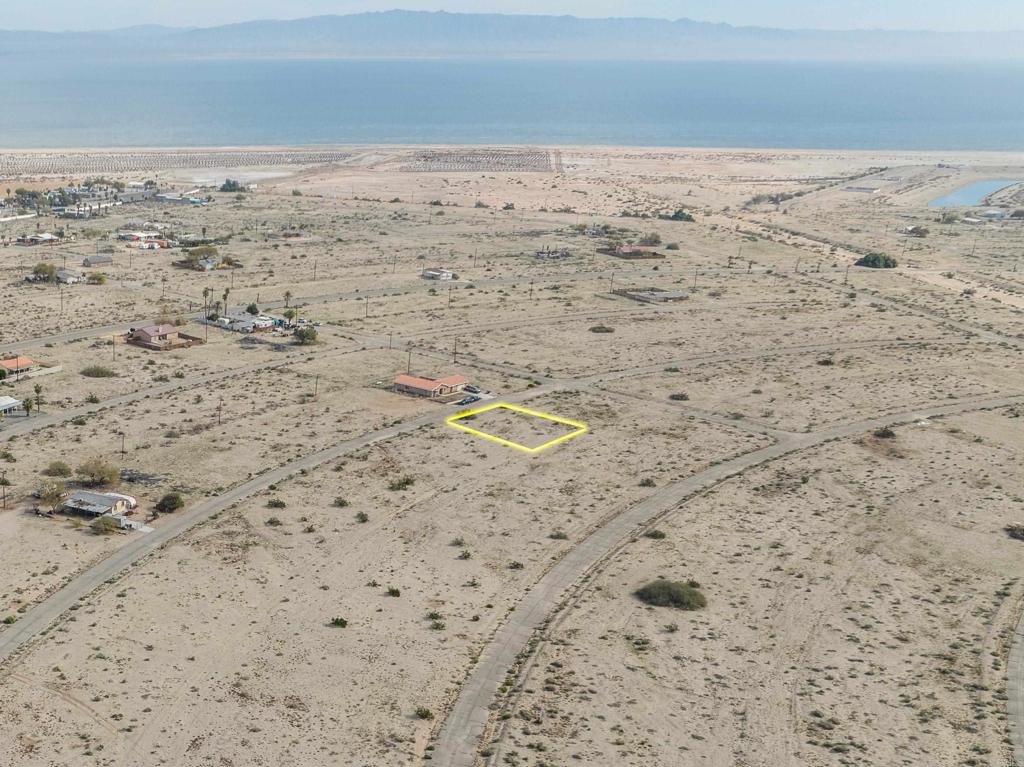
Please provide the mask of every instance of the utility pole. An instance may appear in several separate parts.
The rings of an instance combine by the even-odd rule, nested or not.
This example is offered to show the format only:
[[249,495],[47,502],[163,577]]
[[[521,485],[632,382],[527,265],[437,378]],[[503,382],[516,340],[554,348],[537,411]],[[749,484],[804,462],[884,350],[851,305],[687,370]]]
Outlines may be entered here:
[[407,374],[411,374],[411,362],[412,346],[411,343],[408,347],[407,368]]
[[123,431],[120,433],[121,439],[121,453],[122,459],[124,458],[126,453],[125,442],[125,434]]
[[389,340],[388,349],[391,350],[392,348],[393,335],[393,331],[389,333]]
[[364,318],[368,318],[370,300],[368,296],[364,298],[365,309]]
[[318,392],[318,384],[320,375],[318,373],[315,377],[314,388],[313,398],[316,399]]
[[693,284],[692,289],[695,290],[697,286],[698,270],[699,269],[695,268],[694,273]]
[[448,291],[448,299],[447,308],[451,308],[452,298],[452,294],[453,286],[450,285]]
[[0,472],[0,492],[2,492],[2,508],[6,509],[6,489],[7,483],[6,474],[6,470]]
[[456,336],[454,340],[453,355],[453,363],[457,363],[458,341],[458,339]]
[[614,283],[615,273],[613,270],[611,273],[610,279],[609,292],[613,292],[614,290]]
[[396,252],[393,259],[393,269],[392,274],[396,273],[397,269],[397,252]]
[[116,361],[116,335],[112,335],[112,361]]
[[318,262],[316,259],[314,262],[313,276],[313,280],[315,283],[317,276],[317,272]]
[[217,414],[218,412],[218,425],[221,425],[222,421],[222,417],[223,399],[221,399],[218,405]]
[[798,257],[796,262],[794,271],[799,274],[800,272],[799,268],[801,259],[802,258]]
[[477,264],[478,253],[478,249],[474,249],[473,267],[476,268]]
[[848,264],[845,271],[844,279],[843,283],[846,284],[848,283],[848,278],[850,270],[852,266],[852,264]]
[[534,280],[531,279],[529,297],[532,301],[534,285]]

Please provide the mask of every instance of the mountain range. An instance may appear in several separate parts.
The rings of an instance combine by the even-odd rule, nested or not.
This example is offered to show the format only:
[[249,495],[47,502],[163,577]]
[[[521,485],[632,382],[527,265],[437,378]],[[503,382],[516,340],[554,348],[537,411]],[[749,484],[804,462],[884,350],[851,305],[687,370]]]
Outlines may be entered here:
[[501,58],[638,60],[799,60],[1024,59],[1024,32],[974,32],[789,30],[708,23],[684,19],[675,21],[644,18],[585,19],[569,16],[508,15],[435,12],[389,11],[288,20],[255,21],[205,28],[142,26],[99,32],[66,32],[0,31],[0,61],[36,57],[122,60],[162,58]]

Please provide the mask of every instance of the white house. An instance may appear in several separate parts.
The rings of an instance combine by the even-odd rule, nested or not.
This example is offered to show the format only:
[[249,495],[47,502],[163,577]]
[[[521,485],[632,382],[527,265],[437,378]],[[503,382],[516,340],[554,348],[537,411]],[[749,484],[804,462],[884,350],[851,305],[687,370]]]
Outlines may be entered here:
[[8,396],[0,396],[0,415],[4,415],[21,410],[24,407],[22,401],[16,399]]
[[442,268],[429,268],[423,270],[421,274],[422,278],[432,280],[449,281],[457,279],[457,276],[453,271]]

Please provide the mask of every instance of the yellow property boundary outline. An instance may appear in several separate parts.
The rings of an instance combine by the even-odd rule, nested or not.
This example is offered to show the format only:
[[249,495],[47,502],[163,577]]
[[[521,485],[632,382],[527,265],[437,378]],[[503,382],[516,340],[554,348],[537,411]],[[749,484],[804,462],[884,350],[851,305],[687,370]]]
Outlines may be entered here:
[[[475,410],[458,413],[446,419],[446,425],[459,430],[526,453],[534,454],[577,437],[589,431],[589,426],[583,423],[517,406],[504,403],[496,403]],[[497,409],[504,409],[574,427],[575,430],[542,445],[531,448],[473,428],[458,422],[464,419]]]

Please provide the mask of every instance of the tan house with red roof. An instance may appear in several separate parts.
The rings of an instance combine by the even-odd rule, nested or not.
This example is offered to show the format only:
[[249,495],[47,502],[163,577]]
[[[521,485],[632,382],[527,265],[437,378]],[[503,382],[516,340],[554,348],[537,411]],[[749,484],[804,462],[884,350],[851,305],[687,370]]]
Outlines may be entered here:
[[438,379],[433,379],[402,374],[396,377],[394,381],[394,391],[421,397],[435,398],[442,397],[462,392],[465,386],[469,383],[468,379],[460,375],[453,375]]
[[39,363],[27,357],[21,355],[8,359],[0,360],[0,366],[6,374],[6,377],[18,377],[36,371],[39,367]]
[[128,341],[133,344],[155,350],[165,350],[190,346],[203,342],[199,338],[182,333],[176,326],[168,324],[160,324],[134,329],[129,333]]

